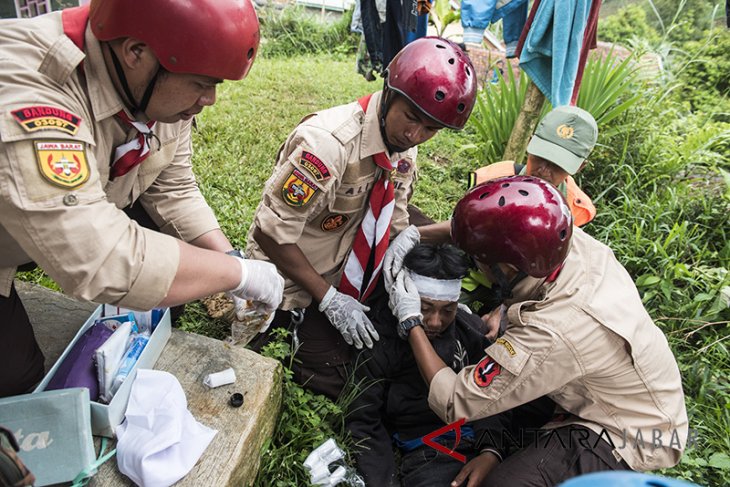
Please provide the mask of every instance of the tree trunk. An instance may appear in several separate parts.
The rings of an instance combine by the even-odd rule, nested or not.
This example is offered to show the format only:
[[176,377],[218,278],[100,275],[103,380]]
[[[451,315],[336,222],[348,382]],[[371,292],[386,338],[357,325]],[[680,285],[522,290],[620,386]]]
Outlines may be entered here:
[[530,139],[539,121],[539,117],[545,102],[545,97],[535,84],[530,81],[528,86],[523,104],[517,118],[503,156],[503,160],[512,160],[516,162],[521,162]]

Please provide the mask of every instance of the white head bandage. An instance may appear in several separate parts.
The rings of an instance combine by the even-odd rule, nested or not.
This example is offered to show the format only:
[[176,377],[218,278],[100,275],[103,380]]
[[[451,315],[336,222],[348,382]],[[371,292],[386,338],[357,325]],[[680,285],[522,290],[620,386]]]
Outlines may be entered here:
[[455,302],[459,300],[461,285],[461,279],[453,279],[449,280],[439,279],[423,276],[408,269],[408,274],[417,288],[420,297],[434,300]]

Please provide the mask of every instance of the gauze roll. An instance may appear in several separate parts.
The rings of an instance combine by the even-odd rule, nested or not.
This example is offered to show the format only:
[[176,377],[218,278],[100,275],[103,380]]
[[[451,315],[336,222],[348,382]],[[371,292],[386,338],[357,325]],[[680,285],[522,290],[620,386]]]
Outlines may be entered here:
[[233,368],[229,368],[222,371],[215,373],[208,374],[204,379],[203,382],[205,385],[211,388],[215,388],[220,386],[234,383],[236,379],[235,372]]

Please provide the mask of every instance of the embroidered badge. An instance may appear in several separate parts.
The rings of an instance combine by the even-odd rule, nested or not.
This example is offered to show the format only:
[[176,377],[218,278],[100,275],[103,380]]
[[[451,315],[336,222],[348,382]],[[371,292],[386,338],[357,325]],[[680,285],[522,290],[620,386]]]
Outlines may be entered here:
[[340,214],[331,214],[322,221],[321,228],[324,231],[333,231],[343,226],[349,220],[348,216]]
[[507,340],[503,338],[499,338],[494,342],[504,347],[507,351],[510,356],[513,357],[517,354],[514,348],[511,343]]
[[312,181],[299,170],[294,169],[290,174],[282,188],[282,195],[285,202],[290,206],[299,207],[303,206],[309,202],[314,194],[318,191],[316,184]]
[[30,132],[48,129],[59,130],[74,136],[77,132],[82,119],[78,116],[64,110],[58,108],[47,106],[34,106],[32,107],[27,107],[16,110],[11,113],[16,120],[26,131]]
[[300,164],[310,172],[314,176],[317,181],[323,181],[329,179],[331,175],[327,167],[318,157],[311,153],[303,150],[300,161]]
[[80,186],[88,180],[90,173],[84,144],[79,142],[51,141],[35,141],[35,147],[36,155],[41,175],[54,185],[69,189]]
[[405,159],[402,159],[398,161],[397,166],[397,172],[402,174],[406,174],[410,171],[411,165],[409,161]]
[[556,132],[559,137],[563,139],[570,139],[573,137],[574,133],[574,129],[573,127],[566,124],[561,124],[561,125],[557,127]]
[[482,359],[474,369],[474,380],[477,386],[483,388],[489,386],[497,375],[498,376],[501,372],[501,366],[490,357],[488,356]]

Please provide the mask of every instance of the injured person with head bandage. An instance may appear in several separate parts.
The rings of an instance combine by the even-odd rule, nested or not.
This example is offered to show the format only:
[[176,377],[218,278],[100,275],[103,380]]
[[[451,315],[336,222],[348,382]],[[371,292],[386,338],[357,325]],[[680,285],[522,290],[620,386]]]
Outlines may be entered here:
[[[509,446],[500,440],[507,435],[517,436],[520,429],[537,428],[549,420],[554,404],[548,399],[542,399],[503,414],[454,427],[442,435],[424,439],[427,435],[447,426],[429,407],[427,386],[420,375],[413,353],[407,341],[399,338],[409,319],[402,320],[399,326],[388,305],[389,296],[381,287],[376,293],[379,299],[374,298],[370,317],[381,339],[377,346],[363,351],[355,363],[355,382],[358,395],[349,408],[347,425],[356,446],[354,454],[358,469],[368,485],[387,486],[395,485],[414,486],[437,485],[472,485],[509,453]],[[454,246],[418,244],[404,257],[403,264],[418,292],[421,314],[412,318],[422,324],[431,343],[444,362],[456,372],[479,361],[490,342],[485,336],[487,329],[480,317],[458,303],[462,277],[466,275],[470,266],[469,258]],[[428,444],[431,440],[456,455],[444,454]]]

